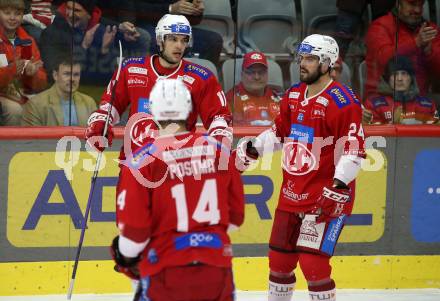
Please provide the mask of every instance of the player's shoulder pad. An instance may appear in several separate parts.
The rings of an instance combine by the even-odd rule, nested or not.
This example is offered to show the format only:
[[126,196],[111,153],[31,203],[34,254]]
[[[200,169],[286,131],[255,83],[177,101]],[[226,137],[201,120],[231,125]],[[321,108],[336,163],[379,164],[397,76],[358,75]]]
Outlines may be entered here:
[[351,103],[355,103],[355,101],[352,96],[350,92],[341,85],[339,84],[335,85],[331,84],[329,88],[326,89],[324,93],[328,94],[333,101],[337,106],[340,109],[350,105]]
[[145,62],[146,57],[131,57],[124,59],[122,64],[122,68],[124,68],[128,66],[133,65],[144,64]]
[[302,82],[298,82],[291,85],[282,95],[282,97],[286,96],[289,98],[294,99],[298,99],[301,93],[303,83]]
[[296,82],[298,83],[294,83],[290,86],[289,90],[294,89],[300,88],[303,83],[301,82]]
[[382,106],[387,106],[389,105],[387,100],[385,96],[380,95],[378,96],[374,96],[370,98],[370,101],[373,107],[375,108],[384,107]]
[[196,75],[202,79],[204,80],[208,80],[213,74],[209,69],[197,64],[191,62],[185,61],[184,62],[185,64],[184,68],[184,72],[186,73],[190,73]]
[[427,107],[432,107],[432,102],[429,98],[422,96],[418,96],[417,95],[416,100],[420,106]]
[[351,87],[347,85],[343,84],[341,85],[347,90],[349,94],[352,98],[355,104],[356,104],[360,106],[361,104],[361,103]]

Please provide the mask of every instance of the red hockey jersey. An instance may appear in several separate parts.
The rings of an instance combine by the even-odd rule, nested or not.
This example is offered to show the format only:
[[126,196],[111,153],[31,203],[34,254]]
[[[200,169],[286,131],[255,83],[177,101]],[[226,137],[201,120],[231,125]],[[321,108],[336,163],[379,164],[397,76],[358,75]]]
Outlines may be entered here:
[[[360,103],[353,91],[347,86],[332,81],[319,93],[309,98],[305,96],[307,92],[307,85],[303,83],[294,84],[285,94],[281,101],[280,113],[277,117],[273,129],[277,137],[280,137],[283,142],[283,155],[282,159],[283,179],[279,199],[278,208],[290,212],[307,212],[311,210],[317,199],[322,194],[323,186],[332,186],[336,163],[342,154],[352,154],[361,157],[365,157],[364,144],[364,135],[361,120],[362,113]],[[354,180],[350,185],[354,196]],[[351,213],[352,205],[347,208],[347,214]]]
[[232,251],[227,229],[229,224],[242,225],[244,217],[244,195],[241,177],[232,160],[222,166],[216,140],[208,136],[190,133],[157,138],[150,150],[151,155],[142,159],[152,160],[138,169],[122,169],[121,181],[117,193],[117,214],[118,226],[123,236],[137,242],[150,241],[143,253],[140,268],[142,276],[153,275],[165,267],[183,265],[194,262],[199,262],[211,265],[227,267],[231,266]]
[[[202,123],[206,129],[217,126],[212,121],[223,120],[228,124],[231,120],[231,114],[228,108],[225,95],[218,81],[212,72],[202,66],[183,60],[174,72],[168,75],[164,76],[159,75],[152,62],[159,59],[157,55],[152,56],[129,58],[124,61],[121,69],[121,73],[115,88],[115,93],[113,105],[114,109],[112,113],[114,123],[125,110],[130,106],[129,116],[139,112],[150,114],[150,108],[149,95],[158,78],[181,78],[191,93],[193,104],[193,110],[190,114],[187,120],[187,129],[191,131],[195,130],[198,115],[200,115]],[[116,71],[112,79],[102,97],[100,107],[106,109],[111,99],[116,76]],[[129,133],[135,145],[140,146],[144,143],[145,134],[140,128]]]
[[392,100],[394,99],[389,96],[382,96],[369,97],[365,102],[365,109],[372,111],[372,118],[370,122],[372,124],[390,124],[394,123],[409,124],[429,124],[438,123],[439,119],[438,112],[434,102],[426,97],[418,96],[416,98],[404,103]]

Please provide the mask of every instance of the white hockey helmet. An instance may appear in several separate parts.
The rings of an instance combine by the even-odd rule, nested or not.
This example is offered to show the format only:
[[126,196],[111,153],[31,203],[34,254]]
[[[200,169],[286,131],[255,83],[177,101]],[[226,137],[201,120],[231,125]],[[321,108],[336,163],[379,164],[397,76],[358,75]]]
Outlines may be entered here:
[[318,56],[320,60],[320,64],[328,60],[330,61],[329,66],[333,68],[339,56],[339,48],[337,43],[334,38],[324,35],[317,34],[313,34],[306,37],[301,43],[298,47],[297,55],[304,54],[310,54]]
[[164,121],[173,120],[177,121],[186,120],[189,114],[192,110],[192,105],[191,94],[181,79],[158,79],[149,96],[151,112],[155,120],[160,121]]
[[165,35],[170,34],[176,34],[187,35],[189,38],[189,46],[192,46],[192,29],[190,24],[187,18],[183,15],[179,15],[165,14],[158,22],[155,30],[156,38],[157,42],[164,42]]

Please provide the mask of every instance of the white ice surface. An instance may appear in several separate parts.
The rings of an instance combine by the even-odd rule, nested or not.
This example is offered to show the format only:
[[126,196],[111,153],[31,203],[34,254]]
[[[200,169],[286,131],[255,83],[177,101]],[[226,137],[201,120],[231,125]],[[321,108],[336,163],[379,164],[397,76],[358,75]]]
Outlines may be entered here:
[[[337,300],[340,301],[440,301],[440,289],[422,289],[418,290],[337,290]],[[132,296],[128,294],[100,295],[89,295],[73,294],[71,301],[131,301]],[[0,296],[0,301],[63,301],[67,300],[66,295],[48,295],[44,296],[21,296],[23,297]],[[247,292],[239,291],[237,294],[237,301],[262,301],[267,300],[267,296],[266,292]],[[309,301],[307,291],[296,291],[291,301]]]

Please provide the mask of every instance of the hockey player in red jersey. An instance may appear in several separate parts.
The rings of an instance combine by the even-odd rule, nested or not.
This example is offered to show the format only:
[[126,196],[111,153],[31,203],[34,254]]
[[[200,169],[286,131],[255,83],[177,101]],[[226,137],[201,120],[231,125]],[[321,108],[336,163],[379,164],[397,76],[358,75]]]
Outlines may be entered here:
[[[182,15],[165,14],[159,21],[156,28],[156,40],[158,48],[158,54],[144,57],[128,58],[124,60],[120,76],[114,89],[113,88],[116,78],[116,71],[102,97],[99,109],[90,116],[86,133],[87,141],[92,137],[102,137],[107,113],[110,109],[110,102],[113,90],[115,94],[110,116],[111,120],[107,135],[108,144],[111,145],[113,134],[112,126],[118,123],[123,112],[130,106],[129,116],[139,112],[150,114],[150,108],[149,95],[152,88],[159,78],[181,78],[190,91],[192,99],[193,109],[189,114],[186,126],[188,130],[193,131],[199,114],[202,121],[209,134],[221,140],[226,139],[232,140],[232,133],[228,127],[231,117],[224,93],[218,81],[212,72],[201,66],[190,62],[183,59],[184,54],[192,44],[192,33],[189,21]],[[132,151],[136,150],[146,137],[144,131],[137,129],[132,136],[133,147]],[[98,150],[103,151],[104,139],[94,139],[102,143],[93,143]],[[121,160],[125,157],[121,152]]]
[[[216,140],[208,136],[190,132],[186,130],[187,120],[192,111],[191,94],[180,79],[162,79],[157,81],[149,96],[151,113],[161,127],[160,133],[149,153],[144,159],[153,158],[150,162],[137,170],[126,168],[122,170],[121,182],[117,189],[118,200],[117,205],[118,227],[121,233],[112,243],[112,253],[119,269],[134,278],[140,278],[136,300],[155,300],[168,301],[181,300],[230,301],[234,300],[234,287],[231,268],[232,252],[230,239],[226,230],[242,225],[244,217],[244,193],[241,178],[231,159],[228,170],[218,169],[220,154]],[[159,185],[142,185],[136,175],[140,175],[150,183],[162,183]]]
[[283,170],[283,180],[276,210],[270,239],[269,264],[270,269],[269,282],[269,301],[287,301],[291,300],[296,280],[294,271],[299,264],[308,284],[310,300],[336,301],[335,284],[331,277],[330,259],[346,219],[352,210],[354,198],[354,180],[359,171],[364,153],[364,135],[361,123],[361,106],[356,96],[350,88],[331,79],[330,72],[338,57],[338,46],[334,39],[328,36],[315,34],[305,38],[298,48],[297,57],[300,68],[300,82],[293,85],[286,92],[281,101],[280,112],[272,128],[262,133],[253,141],[241,145],[244,153],[250,155],[249,161],[255,157],[255,151],[260,155],[272,145],[283,150],[282,164]]

